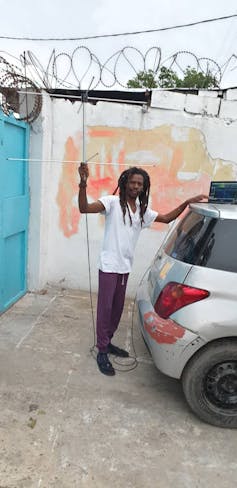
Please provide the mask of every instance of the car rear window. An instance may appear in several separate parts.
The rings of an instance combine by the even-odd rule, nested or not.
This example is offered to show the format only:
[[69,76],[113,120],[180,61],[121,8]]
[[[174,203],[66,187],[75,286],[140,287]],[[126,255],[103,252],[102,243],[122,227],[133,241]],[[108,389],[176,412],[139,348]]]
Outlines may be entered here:
[[237,241],[237,221],[233,220],[217,219],[198,214],[192,211],[190,211],[178,225],[171,234],[165,244],[165,252],[169,255],[178,260],[195,265],[233,272],[237,272],[237,261],[236,257]]

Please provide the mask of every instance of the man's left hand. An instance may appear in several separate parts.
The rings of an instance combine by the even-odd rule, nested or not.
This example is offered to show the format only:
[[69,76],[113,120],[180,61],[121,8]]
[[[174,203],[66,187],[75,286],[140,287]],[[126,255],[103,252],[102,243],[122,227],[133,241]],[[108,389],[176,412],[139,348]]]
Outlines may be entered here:
[[187,200],[187,204],[196,203],[204,200],[208,200],[208,196],[203,194],[199,194],[201,195],[198,195]]

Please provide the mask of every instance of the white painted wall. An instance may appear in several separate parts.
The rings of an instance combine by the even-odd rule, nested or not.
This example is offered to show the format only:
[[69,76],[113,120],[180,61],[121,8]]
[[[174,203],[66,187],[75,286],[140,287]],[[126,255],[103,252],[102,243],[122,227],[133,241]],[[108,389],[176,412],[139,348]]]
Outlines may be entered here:
[[[45,93],[42,114],[32,127],[31,134],[30,157],[42,159],[42,163],[30,163],[31,214],[30,219],[29,252],[29,290],[44,288],[46,283],[85,290],[89,288],[86,231],[86,215],[81,216],[77,232],[69,237],[65,236],[60,226],[60,209],[57,201],[59,186],[62,176],[66,140],[70,137],[81,147],[82,113],[79,102],[72,102],[61,99],[51,99]],[[86,104],[86,125],[88,129],[99,126],[121,130],[128,129],[131,138],[138,130],[141,135],[165,126],[172,129],[172,141],[166,151],[172,151],[176,144],[186,140],[190,127],[200,131],[200,139],[208,157],[214,160],[212,177],[214,180],[220,167],[223,175],[226,169],[232,168],[232,179],[237,179],[237,147],[236,143],[237,111],[236,91],[229,90],[225,100],[218,97],[218,92],[212,92],[208,97],[205,91],[198,95],[185,94],[155,90],[153,93],[151,106],[146,113],[138,106],[104,102],[99,102],[95,105]],[[158,231],[150,229],[142,232],[136,251],[133,269],[129,279],[128,295],[134,296],[137,285],[159,247],[166,234],[166,230]],[[93,290],[97,291],[97,262],[103,234],[103,229],[100,215],[88,215],[89,239]],[[154,161],[151,147],[146,151],[146,140],[143,144],[135,155],[135,163],[142,164],[145,169],[147,164]],[[190,178],[190,191],[192,190],[193,178],[198,181],[199,176],[198,172],[180,171],[179,177],[184,181]],[[117,148],[111,147],[112,163],[116,179],[120,173],[117,161]],[[104,145],[98,139],[99,162],[106,161]],[[132,166],[131,153],[125,155],[125,161]],[[100,165],[100,177],[104,176],[105,166]],[[90,150],[89,137],[87,137],[87,150]],[[75,180],[80,181],[75,170]],[[189,149],[195,152],[195,145]],[[154,150],[158,141],[154,140]],[[82,154],[78,154],[78,159],[82,159]],[[121,137],[121,148],[124,141]],[[90,166],[94,172],[95,167]],[[76,194],[74,200],[76,206]]]
[[48,262],[50,258],[48,250],[48,242],[51,236],[48,231],[50,226],[49,213],[49,197],[51,190],[50,180],[51,162],[47,161],[52,159],[52,139],[53,135],[52,112],[52,106],[50,98],[47,94],[43,93],[43,108],[40,116],[31,127],[30,136],[30,151],[29,156],[30,160],[29,167],[30,193],[30,218],[29,233],[28,256],[28,284],[29,290],[39,290],[45,285],[48,279]]

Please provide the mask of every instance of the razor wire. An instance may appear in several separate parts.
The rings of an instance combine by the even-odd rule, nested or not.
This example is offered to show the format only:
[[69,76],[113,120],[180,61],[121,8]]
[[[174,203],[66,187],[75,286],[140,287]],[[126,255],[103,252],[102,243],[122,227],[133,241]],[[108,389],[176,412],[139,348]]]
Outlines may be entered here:
[[[41,90],[33,80],[23,74],[21,70],[18,66],[10,64],[6,59],[0,56],[0,106],[4,114],[9,115],[13,113],[18,120],[23,120],[29,122],[33,122],[38,116],[41,111],[42,105],[42,101]],[[29,98],[27,95],[28,92],[33,92],[34,96]]]
[[[154,46],[149,48],[145,53],[133,46],[126,46],[112,54],[103,62],[87,46],[77,46],[71,54],[64,52],[57,52],[53,49],[47,61],[43,64],[33,51],[25,51],[13,65],[6,57],[0,56],[0,105],[4,113],[18,113],[18,118],[31,122],[37,118],[41,110],[42,104],[42,89],[48,91],[57,89],[72,90],[82,90],[90,86],[90,90],[103,89],[129,89],[127,84],[129,80],[136,78],[141,73],[150,73],[159,88],[160,76],[163,67],[173,71],[182,78],[187,68],[194,69],[204,75],[211,75],[216,81],[216,87],[219,88],[223,75],[233,63],[236,63],[237,56],[233,54],[222,67],[213,59],[206,57],[199,57],[187,50],[179,51],[163,60],[161,48]],[[147,89],[146,85],[142,88]],[[236,68],[232,66],[232,70]]]

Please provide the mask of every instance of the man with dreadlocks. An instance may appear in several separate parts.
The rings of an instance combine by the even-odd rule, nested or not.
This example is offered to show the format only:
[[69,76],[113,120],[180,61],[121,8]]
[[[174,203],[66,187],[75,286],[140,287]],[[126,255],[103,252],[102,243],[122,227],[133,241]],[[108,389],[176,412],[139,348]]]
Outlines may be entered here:
[[[177,208],[165,215],[152,210],[148,206],[150,187],[150,179],[148,173],[141,168],[133,167],[125,171],[120,175],[117,188],[112,195],[100,197],[98,201],[88,204],[86,190],[89,173],[87,164],[82,163],[79,168],[80,178],[78,204],[81,213],[103,213],[105,217],[105,229],[103,245],[99,261],[99,284],[97,308],[97,362],[99,369],[102,373],[110,376],[114,375],[115,371],[107,355],[112,354],[122,357],[129,357],[128,352],[114,345],[111,341],[120,321],[124,305],[127,281],[132,265],[135,247],[141,230],[148,227],[154,222],[168,223],[176,219],[190,203],[198,202],[207,196],[201,195],[187,200]],[[119,188],[119,196],[114,195]]]

